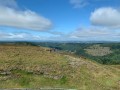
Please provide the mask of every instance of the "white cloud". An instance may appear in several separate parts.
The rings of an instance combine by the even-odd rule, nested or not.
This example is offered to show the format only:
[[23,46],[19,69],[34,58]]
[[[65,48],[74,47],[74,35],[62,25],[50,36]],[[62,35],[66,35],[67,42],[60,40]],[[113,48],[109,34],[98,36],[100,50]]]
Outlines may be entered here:
[[107,35],[109,33],[104,31],[105,30],[100,30],[98,29],[97,31],[97,28],[90,28],[86,29],[84,28],[80,28],[78,29],[71,34],[71,36],[75,37],[79,37],[77,38],[82,37],[91,37],[100,36]]
[[22,39],[26,38],[29,34],[23,33],[10,33],[0,32],[0,38],[3,39]]
[[106,8],[100,8],[95,10],[91,15],[90,19],[92,23],[92,25],[96,25],[95,26],[91,26],[87,28],[79,28],[76,30],[70,33],[69,33],[67,37],[68,37],[73,40],[87,41],[91,41],[89,40],[94,41],[120,41],[120,11],[116,9],[108,7]]
[[93,40],[98,41],[106,41],[104,40],[109,41],[119,41],[120,40],[120,36],[117,34],[120,33],[120,31],[116,29],[112,30],[114,29],[105,28],[101,27],[102,28],[98,27],[91,27],[87,28],[79,28],[76,30],[72,32],[67,36],[72,39],[77,40],[84,41],[82,40],[91,41],[89,40],[95,41]]
[[11,36],[7,33],[1,33],[0,31],[0,38],[5,38]]
[[[24,11],[19,9],[13,8],[11,8],[12,4],[13,6],[17,6],[16,2],[14,1],[16,0],[0,0],[1,1],[0,4],[1,2],[0,7],[0,26],[7,26],[12,27],[25,29],[36,30],[47,30],[51,28],[52,24],[52,22],[48,19],[40,15],[39,15],[36,13],[30,10],[24,10]],[[13,2],[10,2],[11,1]]]
[[0,6],[4,6],[9,7],[17,8],[18,6],[16,2],[16,0],[0,0]]
[[14,33],[16,32],[12,33],[13,32],[9,33],[11,32],[8,33],[4,32],[0,32],[0,40],[44,40],[46,38],[38,35],[34,35],[29,33]]
[[95,10],[91,15],[90,19],[93,25],[97,25],[111,27],[116,28],[120,28],[120,11],[114,8],[108,7],[104,8],[100,8]]
[[37,30],[45,30],[51,28],[52,23],[51,22],[51,21],[39,15],[34,12],[29,10],[23,11],[18,11],[11,8],[5,7],[0,7],[0,13],[1,11],[0,18],[0,25],[3,26],[8,26],[13,27],[26,29]]
[[41,34],[41,31],[38,35],[38,33],[34,34],[26,32],[21,32],[23,33],[17,32],[9,32],[7,33],[1,30],[0,35],[0,40],[41,40],[45,41],[43,40],[59,41],[120,41],[120,30],[116,29],[112,30],[114,29],[105,28],[101,27],[102,28],[96,27],[89,27],[87,28],[79,28],[76,30],[72,32],[62,35],[53,35],[55,34],[51,35],[53,34],[46,36],[48,35],[45,35]]
[[75,8],[80,8],[85,6],[89,3],[85,0],[70,0],[70,2],[74,7]]

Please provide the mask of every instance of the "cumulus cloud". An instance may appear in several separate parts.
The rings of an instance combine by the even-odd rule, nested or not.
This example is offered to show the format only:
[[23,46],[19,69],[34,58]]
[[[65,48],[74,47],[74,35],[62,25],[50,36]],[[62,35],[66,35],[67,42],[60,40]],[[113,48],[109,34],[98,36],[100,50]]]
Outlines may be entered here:
[[89,3],[85,0],[70,0],[70,2],[74,7],[75,8],[80,8],[85,6]]
[[17,10],[14,8],[8,7],[11,6],[17,6],[16,2],[14,1],[16,0],[1,0],[0,9],[0,25],[2,26],[6,26],[20,28],[24,29],[37,30],[47,30],[51,28],[52,24],[52,22],[48,19],[40,15],[39,15],[36,13],[30,10],[23,10],[17,9]]
[[119,41],[120,39],[120,11],[114,8],[108,7],[104,8],[106,7],[97,9],[93,12],[91,14],[90,20],[92,24],[92,26],[85,28],[79,28],[72,32],[68,34],[68,37],[75,40],[82,40],[80,41],[84,40],[82,41],[86,40],[90,41],[91,40],[96,41],[94,40],[99,41],[99,40],[102,41]]
[[97,25],[111,27],[116,28],[120,28],[120,11],[114,8],[108,7],[104,8],[101,8],[97,9],[93,12],[92,13],[90,18],[90,22],[91,21],[93,25]]

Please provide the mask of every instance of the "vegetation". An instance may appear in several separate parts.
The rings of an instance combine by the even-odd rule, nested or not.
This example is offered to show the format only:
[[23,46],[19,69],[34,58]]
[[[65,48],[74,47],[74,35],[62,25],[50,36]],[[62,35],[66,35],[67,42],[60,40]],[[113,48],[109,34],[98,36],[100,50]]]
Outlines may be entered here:
[[110,49],[110,47],[102,47],[99,45],[95,45],[91,46],[88,48],[83,50],[87,51],[85,52],[88,53],[89,55],[96,56],[105,56],[111,54],[112,52]]
[[[56,88],[73,89],[92,90],[119,90],[120,88],[120,66],[118,65],[103,65],[89,60],[82,57],[74,57],[70,55],[66,55],[60,52],[53,51],[49,48],[27,45],[20,45],[12,44],[14,45],[9,45],[5,44],[7,45],[0,45],[0,88]],[[67,47],[65,44],[64,45]]]
[[38,43],[35,45],[45,46],[43,47],[57,48],[55,49],[66,51],[68,54],[68,52],[72,54],[74,53],[74,55],[78,55],[76,56],[81,57],[87,58],[91,60],[93,60],[99,63],[104,64],[119,65],[120,63],[120,43]]

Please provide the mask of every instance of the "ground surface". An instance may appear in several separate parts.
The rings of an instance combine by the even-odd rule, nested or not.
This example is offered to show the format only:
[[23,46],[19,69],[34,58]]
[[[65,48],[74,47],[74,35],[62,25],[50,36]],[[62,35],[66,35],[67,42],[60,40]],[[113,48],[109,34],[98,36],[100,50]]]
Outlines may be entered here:
[[60,54],[51,50],[48,48],[39,47],[35,46],[15,45],[0,45],[0,88],[48,88],[62,88],[66,89],[70,88],[72,89],[91,90],[120,90],[120,66],[118,65],[102,65],[91,61],[86,59],[73,57],[74,56]]

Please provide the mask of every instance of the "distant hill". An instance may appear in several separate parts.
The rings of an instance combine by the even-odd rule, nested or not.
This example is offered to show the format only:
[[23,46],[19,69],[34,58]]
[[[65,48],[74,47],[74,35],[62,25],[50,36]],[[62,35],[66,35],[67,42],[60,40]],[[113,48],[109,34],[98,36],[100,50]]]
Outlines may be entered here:
[[81,56],[87,58],[91,60],[93,60],[97,62],[103,64],[107,64],[107,65],[109,64],[114,65],[118,64],[116,65],[120,65],[120,43],[109,43],[111,42],[107,43],[51,43],[43,42],[45,43],[41,42],[43,43],[36,43],[37,45],[46,47],[55,48],[59,50],[66,51],[67,53],[71,53],[72,51],[72,54],[75,53],[73,54],[79,57]]
[[120,65],[115,65],[117,66],[111,65],[105,65],[99,64],[93,61],[91,61],[82,57],[73,57],[73,56],[62,53],[62,51],[58,52],[57,52],[52,49],[43,47],[27,45],[0,45],[0,88],[58,88],[69,89],[88,90],[120,90]]

